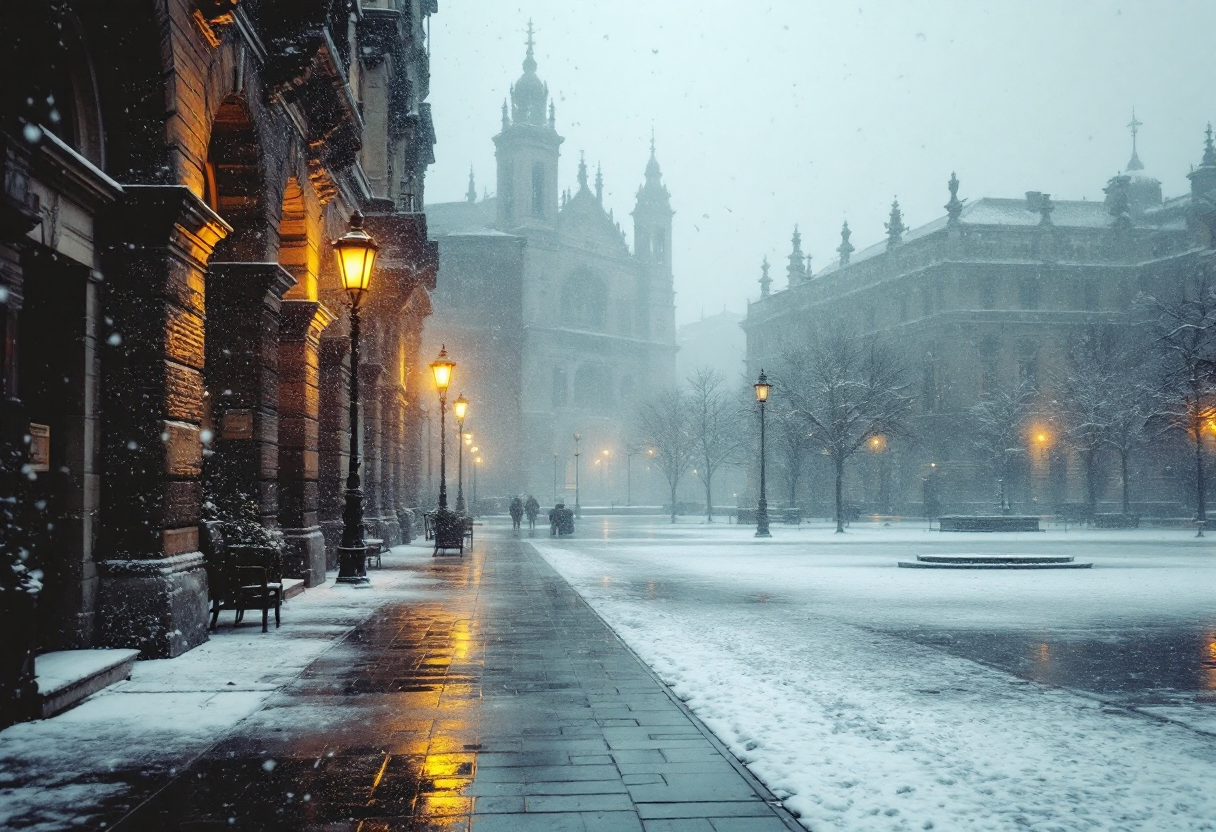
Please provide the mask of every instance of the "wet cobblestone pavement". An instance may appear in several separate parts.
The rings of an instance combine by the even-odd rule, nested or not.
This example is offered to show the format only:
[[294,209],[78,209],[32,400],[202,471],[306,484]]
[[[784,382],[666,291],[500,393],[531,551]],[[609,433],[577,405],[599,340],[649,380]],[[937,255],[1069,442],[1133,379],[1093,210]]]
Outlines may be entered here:
[[311,830],[369,832],[395,830],[552,830],[556,832],[773,832],[800,828],[764,789],[730,759],[557,574],[526,543],[481,535],[472,555],[413,561],[411,567],[434,579],[430,602],[385,605],[315,662],[257,712],[113,828],[120,830]]

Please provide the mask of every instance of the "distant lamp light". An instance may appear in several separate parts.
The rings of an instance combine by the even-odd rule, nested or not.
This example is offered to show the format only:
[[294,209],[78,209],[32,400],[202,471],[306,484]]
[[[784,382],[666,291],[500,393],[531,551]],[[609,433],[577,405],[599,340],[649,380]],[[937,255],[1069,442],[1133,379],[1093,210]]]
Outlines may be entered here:
[[463,422],[467,415],[469,404],[468,400],[462,394],[453,402],[453,412],[455,417],[459,422]]
[[356,211],[351,217],[349,231],[333,243],[343,287],[350,296],[353,303],[357,304],[368,288],[379,246],[363,228],[364,219],[361,213]]

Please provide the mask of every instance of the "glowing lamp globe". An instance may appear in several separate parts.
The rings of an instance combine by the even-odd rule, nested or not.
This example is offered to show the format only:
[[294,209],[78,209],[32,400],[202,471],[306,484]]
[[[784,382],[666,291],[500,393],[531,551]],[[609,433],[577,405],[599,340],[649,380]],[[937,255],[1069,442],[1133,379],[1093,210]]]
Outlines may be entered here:
[[759,403],[765,403],[768,399],[771,387],[767,380],[765,372],[761,370],[758,382],[754,384],[756,398]]
[[351,297],[353,302],[357,303],[369,286],[373,268],[379,246],[363,229],[363,215],[355,211],[350,220],[350,230],[333,244],[343,287]]
[[445,347],[441,346],[441,350],[435,361],[430,364],[436,388],[441,394],[446,393],[450,383],[455,363],[449,360],[446,351]]
[[461,422],[465,420],[468,411],[469,401],[461,394],[453,404],[453,412],[457,420]]

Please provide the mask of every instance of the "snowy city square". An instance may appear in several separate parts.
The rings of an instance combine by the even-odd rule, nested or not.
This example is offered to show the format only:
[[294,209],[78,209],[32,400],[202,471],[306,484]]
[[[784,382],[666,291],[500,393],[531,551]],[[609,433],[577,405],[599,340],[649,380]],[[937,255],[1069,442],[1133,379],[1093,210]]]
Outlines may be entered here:
[[770,0],[531,0],[0,0],[0,829],[18,832],[924,832],[1216,832],[1216,147],[1211,0]]

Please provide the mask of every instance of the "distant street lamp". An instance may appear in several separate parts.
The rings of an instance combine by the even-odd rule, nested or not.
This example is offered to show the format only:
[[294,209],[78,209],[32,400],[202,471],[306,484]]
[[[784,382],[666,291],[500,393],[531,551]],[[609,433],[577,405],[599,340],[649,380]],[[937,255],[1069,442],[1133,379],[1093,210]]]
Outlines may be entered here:
[[470,450],[474,453],[472,469],[472,515],[476,518],[478,515],[477,489],[478,469],[483,460],[477,453],[478,449],[474,447]]
[[576,463],[575,469],[576,477],[576,489],[574,513],[576,517],[581,517],[579,478],[579,459],[580,455],[579,444],[581,437],[579,433],[575,433],[573,436],[575,444],[575,450],[574,454]]
[[338,551],[340,571],[336,582],[357,585],[367,585],[369,581],[366,570],[366,544],[363,525],[363,498],[359,470],[361,464],[359,438],[359,369],[360,303],[369,285],[378,248],[374,239],[363,230],[363,215],[356,211],[351,217],[349,231],[333,243],[342,285],[351,299],[350,328],[350,357],[349,406],[350,449],[343,515],[343,531]]
[[441,350],[435,361],[430,364],[440,403],[440,433],[441,443],[440,466],[440,485],[437,509],[435,519],[435,547],[434,554],[438,555],[439,551],[446,548],[462,548],[463,542],[462,519],[448,508],[446,481],[446,396],[456,364],[448,358],[445,347],[441,346]]
[[760,487],[757,514],[757,524],[756,537],[771,537],[767,507],[765,484],[765,407],[771,388],[764,371],[761,369],[758,382],[754,384],[755,393],[760,409]]
[[[455,509],[456,513],[461,514],[465,513],[466,507],[463,491],[463,449],[464,441],[458,443],[458,492]],[[464,439],[464,422],[467,415],[469,402],[461,393],[453,404],[453,412],[458,424],[458,436]]]
[[558,452],[553,452],[553,487],[554,505],[557,501],[558,467]]

